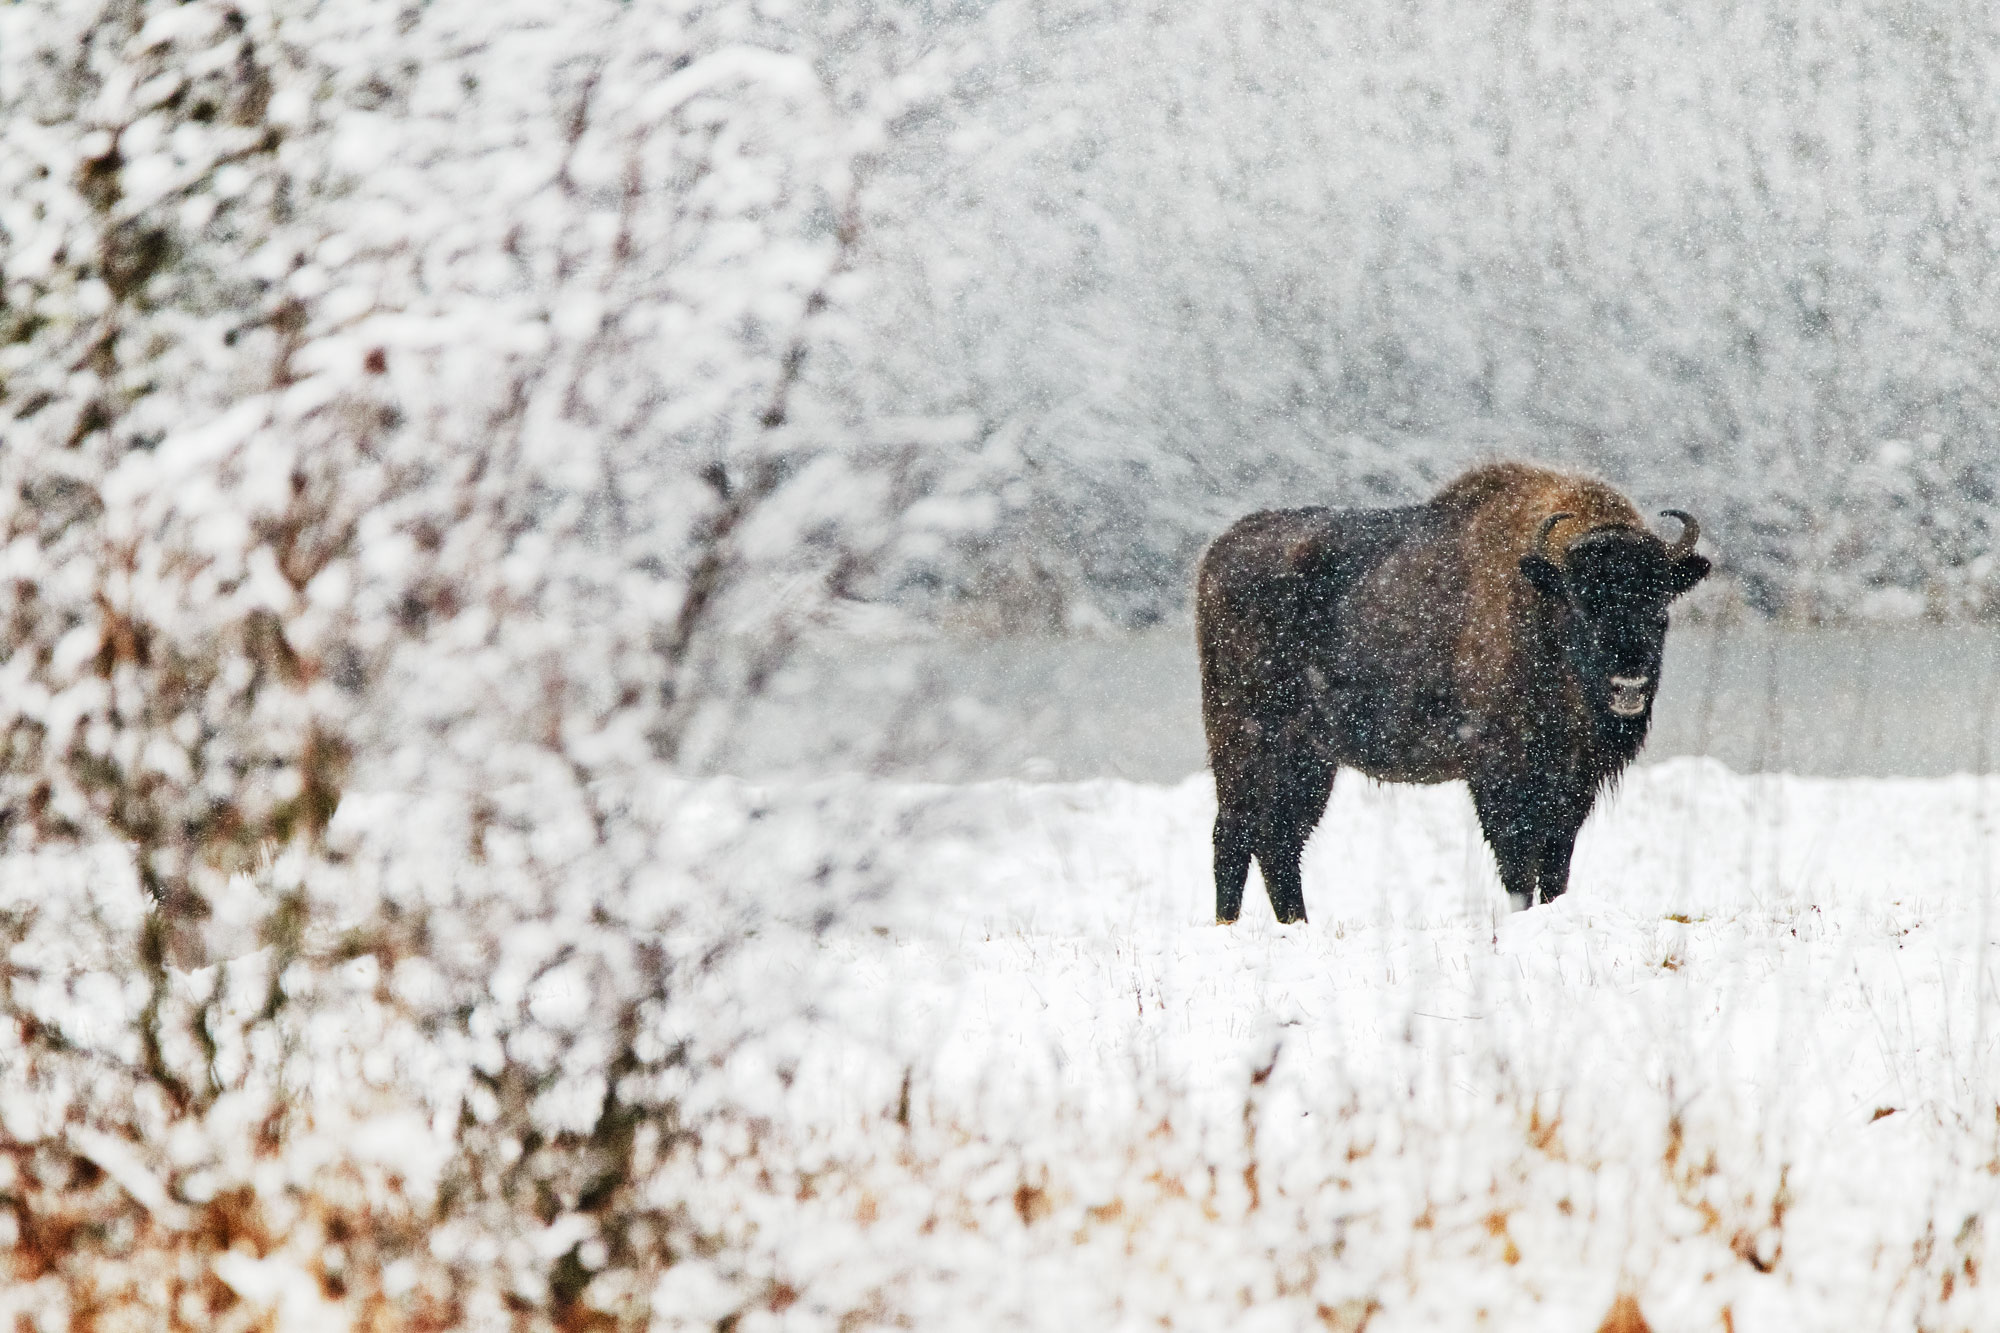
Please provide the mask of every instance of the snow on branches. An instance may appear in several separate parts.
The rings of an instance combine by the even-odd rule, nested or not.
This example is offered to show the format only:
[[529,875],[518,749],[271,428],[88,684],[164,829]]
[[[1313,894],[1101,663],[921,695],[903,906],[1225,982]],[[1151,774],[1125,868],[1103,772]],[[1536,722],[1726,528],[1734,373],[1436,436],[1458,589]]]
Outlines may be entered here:
[[[691,1038],[675,997],[749,904],[715,893],[738,851],[648,797],[768,676],[801,628],[885,577],[915,506],[969,477],[954,431],[891,422],[844,375],[871,222],[871,165],[929,85],[922,34],[864,5],[430,3],[42,1],[0,12],[0,733],[0,800],[14,857],[0,909],[8,952],[0,1148],[34,1183],[13,1197],[16,1277],[76,1300],[303,1318],[325,1303],[459,1321],[510,1307],[565,1320],[608,1263],[626,1316],[643,1318],[641,1272],[671,1258],[664,1229],[641,1227],[643,1159],[669,1133]],[[790,867],[808,911],[830,885],[879,872],[857,864]],[[65,1227],[110,1227],[117,1245],[69,1254]]]
[[[106,6],[10,10],[5,158],[5,488],[11,804],[41,832],[110,829],[141,844],[160,884],[181,880],[196,855],[323,827],[365,685],[394,678],[404,778],[449,755],[475,783],[512,747],[561,751],[587,771],[677,756],[716,662],[701,632],[735,612],[741,629],[812,614],[827,577],[865,567],[901,494],[862,447],[863,425],[811,366],[838,356],[872,150],[912,89],[845,88],[814,65],[808,32],[781,27],[756,6],[618,7],[552,24],[534,6]],[[818,15],[845,44],[869,35]]]

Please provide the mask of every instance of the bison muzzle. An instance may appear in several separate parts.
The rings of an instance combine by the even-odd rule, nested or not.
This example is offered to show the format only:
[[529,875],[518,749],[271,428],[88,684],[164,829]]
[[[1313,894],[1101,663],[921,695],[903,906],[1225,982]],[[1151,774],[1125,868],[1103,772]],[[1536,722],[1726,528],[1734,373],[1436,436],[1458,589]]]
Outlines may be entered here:
[[1465,779],[1507,892],[1521,908],[1565,892],[1575,838],[1602,789],[1635,757],[1648,732],[1671,602],[1708,574],[1694,518],[1672,509],[1681,531],[1671,544],[1650,532],[1629,500],[1599,481],[1506,462],[1468,472],[1422,505],[1384,510],[1299,509],[1254,513],[1229,528],[1204,554],[1197,579],[1197,622],[1205,728],[1219,798],[1213,854],[1219,922],[1236,920],[1253,855],[1280,922],[1305,921],[1299,859],[1342,766],[1388,781],[1428,783]]

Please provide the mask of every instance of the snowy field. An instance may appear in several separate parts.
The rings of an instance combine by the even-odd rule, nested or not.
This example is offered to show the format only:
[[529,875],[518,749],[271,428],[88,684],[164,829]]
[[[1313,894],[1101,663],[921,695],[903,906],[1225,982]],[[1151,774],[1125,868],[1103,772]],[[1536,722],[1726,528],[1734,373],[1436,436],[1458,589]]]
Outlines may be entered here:
[[[2000,1327],[2000,1009],[1996,1009],[1993,832],[2000,786],[1978,780],[1744,778],[1701,759],[1637,769],[1585,830],[1567,899],[1510,916],[1461,788],[1389,788],[1344,778],[1306,859],[1309,927],[1279,930],[1255,881],[1242,924],[1214,926],[1207,868],[1210,783],[867,787],[853,805],[907,858],[890,891],[809,921],[772,916],[706,976],[690,1010],[724,1030],[755,1030],[685,1089],[690,1119],[719,1116],[653,1187],[678,1195],[706,1244],[667,1271],[652,1308],[671,1327],[786,1328],[1597,1329],[1623,1296],[1659,1331]],[[803,800],[808,790],[713,782],[674,795],[686,826],[720,831]],[[770,849],[778,866],[818,854],[793,836]]]
[[[2000,246],[1990,4],[1536,5],[790,0],[18,0],[0,21],[0,1329],[386,1330],[1392,1328],[1670,1329],[2000,1329],[1990,1202],[2000,1196],[1993,850],[2000,791],[1936,774],[1994,768],[2000,608]],[[1653,749],[1842,780],[1747,777],[1684,759],[1640,771],[1586,834],[1569,900],[1507,916],[1461,792],[1343,787],[1308,861],[1309,928],[1210,921],[1205,783],[1184,614],[1196,553],[1234,518],[1270,504],[1405,504],[1495,454],[1603,471],[1643,505],[1699,513],[1721,573],[1687,604],[1712,650],[1671,665]],[[1760,623],[1841,625],[1815,663]]]

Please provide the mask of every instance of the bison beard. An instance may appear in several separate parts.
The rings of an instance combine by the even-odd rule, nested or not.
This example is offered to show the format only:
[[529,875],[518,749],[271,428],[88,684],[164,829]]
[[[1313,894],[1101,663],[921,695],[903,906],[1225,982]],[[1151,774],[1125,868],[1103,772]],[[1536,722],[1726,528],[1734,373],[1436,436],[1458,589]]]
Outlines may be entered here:
[[1213,836],[1218,921],[1235,921],[1254,856],[1280,922],[1305,921],[1299,858],[1342,766],[1385,780],[1428,783],[1465,779],[1507,892],[1522,907],[1564,892],[1575,838],[1603,786],[1634,758],[1648,731],[1671,601],[1709,573],[1709,561],[1693,552],[1698,526],[1676,510],[1683,532],[1671,547],[1647,530],[1630,501],[1596,480],[1507,463],[1475,469],[1420,506],[1386,510],[1302,509],[1254,513],[1231,527],[1204,554],[1198,575],[1197,614],[1205,727],[1220,807]]

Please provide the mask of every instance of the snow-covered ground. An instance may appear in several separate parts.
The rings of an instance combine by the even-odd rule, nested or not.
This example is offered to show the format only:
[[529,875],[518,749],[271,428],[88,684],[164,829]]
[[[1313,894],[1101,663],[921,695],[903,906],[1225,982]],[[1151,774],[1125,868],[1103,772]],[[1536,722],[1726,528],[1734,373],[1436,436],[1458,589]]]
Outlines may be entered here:
[[1509,914],[1462,791],[1342,783],[1306,862],[1310,926],[1280,930],[1255,891],[1238,926],[1213,925],[1207,864],[1208,782],[920,785],[854,778],[778,784],[659,778],[628,803],[563,807],[558,786],[489,791],[483,819],[449,802],[350,796],[330,833],[342,859],[314,869],[282,859],[219,890],[199,938],[223,966],[145,971],[147,902],[116,847],[0,858],[0,1132],[0,1313],[64,1328],[75,1310],[109,1310],[149,1328],[192,1300],[209,1327],[564,1328],[604,1312],[620,1327],[773,1329],[1597,1329],[1622,1298],[1656,1331],[2000,1328],[2000,912],[2000,780],[1749,777],[1683,758],[1636,770],[1585,831],[1567,899]]
[[[1212,796],[1205,776],[1168,788],[1114,782],[865,788],[877,834],[908,858],[889,893],[812,921],[768,920],[682,998],[718,1030],[760,1029],[687,1086],[687,1112],[721,1117],[655,1181],[710,1240],[666,1272],[653,1309],[670,1326],[809,1329],[899,1323],[915,1328],[1596,1329],[1622,1294],[1660,1331],[2000,1327],[2000,965],[1993,835],[2000,782],[1743,778],[1705,760],[1677,760],[1635,771],[1585,830],[1567,899],[1510,916],[1461,788],[1389,788],[1344,778],[1306,859],[1309,926],[1278,929],[1255,881],[1242,923],[1213,925],[1206,860]],[[674,797],[690,821],[795,801],[799,791],[707,782]],[[773,844],[774,864],[813,853]]]

